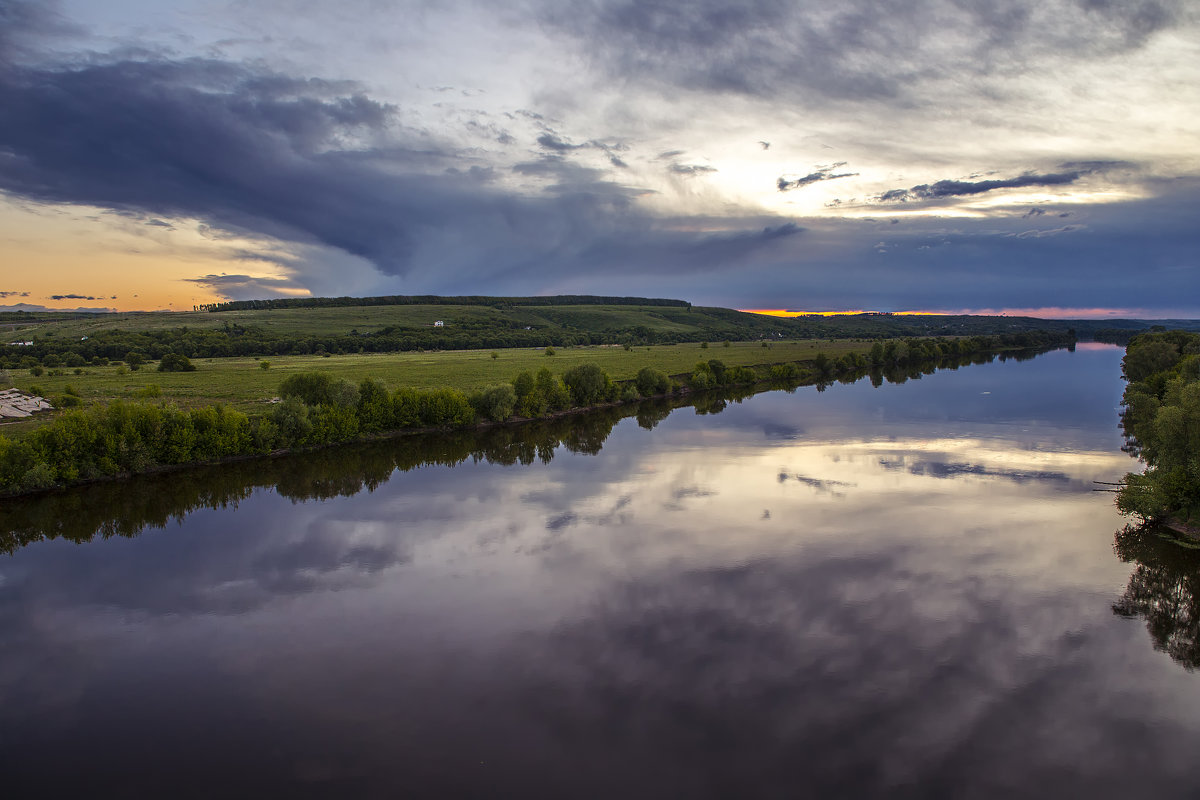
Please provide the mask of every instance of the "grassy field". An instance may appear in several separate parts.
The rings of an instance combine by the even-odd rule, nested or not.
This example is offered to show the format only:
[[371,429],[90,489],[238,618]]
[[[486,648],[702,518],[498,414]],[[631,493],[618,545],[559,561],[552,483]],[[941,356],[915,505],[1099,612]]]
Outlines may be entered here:
[[[153,363],[131,372],[127,367],[87,367],[77,376],[72,369],[62,369],[63,375],[34,377],[28,370],[9,371],[14,387],[54,399],[73,387],[85,404],[143,397],[148,387],[158,387],[160,399],[185,407],[221,402],[247,412],[261,410],[265,402],[276,395],[279,384],[289,375],[306,370],[320,370],[355,382],[367,377],[380,380],[393,390],[402,386],[422,388],[451,387],[467,391],[510,380],[520,371],[548,367],[558,374],[575,365],[594,362],[616,380],[632,379],[640,368],[649,366],[670,374],[690,373],[697,361],[717,359],[731,367],[812,359],[820,351],[833,358],[852,351],[868,352],[869,342],[835,341],[775,341],[767,348],[758,343],[711,344],[707,349],[696,343],[645,347],[598,346],[558,348],[552,357],[539,348],[408,353],[272,357],[267,371],[261,368],[259,359],[240,358],[199,360],[195,372],[157,372]],[[34,419],[0,424],[0,434],[17,435],[51,416],[47,414]]]

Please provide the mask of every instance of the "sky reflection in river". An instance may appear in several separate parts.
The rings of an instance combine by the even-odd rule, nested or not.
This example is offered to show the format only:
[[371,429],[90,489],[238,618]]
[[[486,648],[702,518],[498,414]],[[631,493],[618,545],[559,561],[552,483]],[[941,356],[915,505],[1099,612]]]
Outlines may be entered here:
[[279,794],[633,796],[993,796],[997,793],[1188,796],[1199,778],[1200,689],[1192,675],[1152,648],[1142,623],[1112,614],[1132,569],[1112,555],[1113,532],[1123,524],[1093,480],[1114,480],[1131,467],[1118,434],[1119,350],[1087,349],[939,373],[899,386],[844,385],[758,395],[713,416],[680,408],[649,433],[629,418],[618,424],[597,456],[558,451],[551,462],[508,467],[485,463],[416,469],[353,496],[298,503],[261,488],[232,508],[194,511],[178,526],[81,545],[58,540],[33,544],[0,562],[0,702],[5,720],[0,767],[21,785],[61,794],[90,787],[203,795],[224,788]]

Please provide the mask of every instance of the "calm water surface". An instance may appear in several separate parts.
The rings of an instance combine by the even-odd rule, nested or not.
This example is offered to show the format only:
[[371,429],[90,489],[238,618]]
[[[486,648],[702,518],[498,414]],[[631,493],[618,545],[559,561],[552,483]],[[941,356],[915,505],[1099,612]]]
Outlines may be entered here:
[[900,385],[870,383],[770,392],[731,404],[720,413],[652,412],[499,456],[393,472],[395,445],[144,482],[8,510],[7,528],[40,540],[39,524],[88,540],[108,503],[141,509],[105,528],[129,534],[160,513],[178,518],[135,534],[77,542],[60,537],[17,546],[0,558],[0,773],[7,796],[1194,797],[1200,792],[1200,676],[1188,669],[1197,662],[1193,554],[1152,534],[1121,532],[1111,495],[1092,491],[1095,481],[1115,481],[1134,465],[1122,451],[1117,421],[1120,349],[1096,346],[933,374]]

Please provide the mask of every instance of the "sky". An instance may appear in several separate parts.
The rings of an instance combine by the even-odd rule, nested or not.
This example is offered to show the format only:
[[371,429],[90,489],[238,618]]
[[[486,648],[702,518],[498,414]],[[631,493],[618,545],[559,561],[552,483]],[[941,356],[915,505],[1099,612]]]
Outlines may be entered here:
[[221,299],[392,294],[587,294],[653,296],[746,309],[1003,312],[1055,316],[1200,317],[1200,5],[1190,0],[839,0],[694,0],[518,0],[514,2],[341,0],[0,0],[0,308],[184,309]]

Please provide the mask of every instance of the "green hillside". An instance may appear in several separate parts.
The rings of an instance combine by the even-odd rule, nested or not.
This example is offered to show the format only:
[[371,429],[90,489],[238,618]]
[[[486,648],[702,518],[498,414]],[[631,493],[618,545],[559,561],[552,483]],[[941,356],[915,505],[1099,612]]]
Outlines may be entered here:
[[866,339],[942,335],[991,335],[1074,328],[1083,336],[1103,326],[1115,330],[1144,330],[1151,324],[1137,321],[1084,322],[996,316],[932,316],[871,314],[777,318],[723,308],[691,306],[682,301],[641,298],[599,298],[568,296],[543,298],[304,298],[300,301],[259,301],[225,304],[215,311],[75,314],[57,312],[0,314],[0,368],[20,368],[73,354],[91,364],[96,359],[123,359],[131,350],[155,359],[170,351],[201,358],[371,353],[431,350],[459,350],[609,344],[651,345],[672,343],[801,339]]

